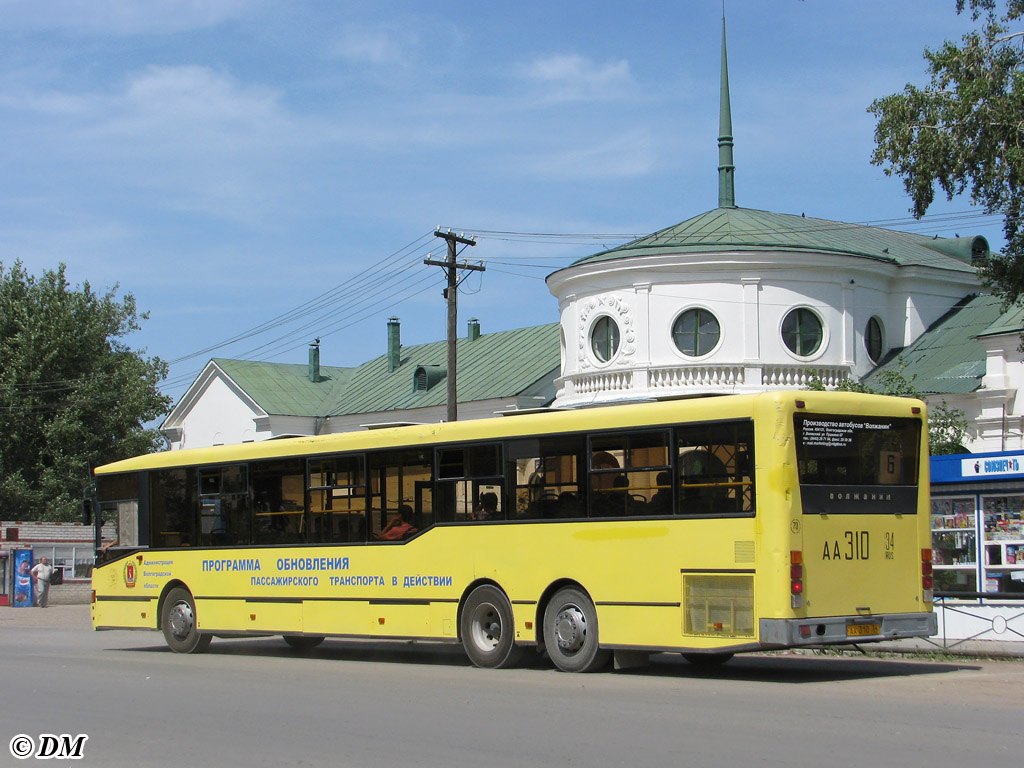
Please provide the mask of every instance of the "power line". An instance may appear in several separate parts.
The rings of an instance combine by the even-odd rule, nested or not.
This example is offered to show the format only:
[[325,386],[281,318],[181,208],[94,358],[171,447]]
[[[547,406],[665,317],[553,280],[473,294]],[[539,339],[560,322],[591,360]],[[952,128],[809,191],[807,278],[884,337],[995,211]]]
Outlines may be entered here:
[[[206,355],[216,350],[286,325],[333,304],[349,295],[364,289],[367,281],[372,279],[384,269],[403,258],[409,259],[414,257],[423,243],[428,240],[432,233],[427,233],[386,257],[381,261],[356,274],[354,278],[336,286],[289,310],[260,324],[226,339],[170,361],[170,366],[197,357]],[[413,255],[408,255],[411,250]]]
[[[346,313],[327,325],[317,326],[316,334],[321,338],[325,338],[366,319],[380,309],[389,309],[406,300],[425,291],[437,282],[437,276],[431,273],[410,283],[406,281],[402,288],[404,292],[396,296],[392,293],[387,294],[359,310]],[[307,342],[292,343],[295,333],[291,333],[243,353],[240,358],[247,359],[262,352],[264,356],[273,357],[303,346]],[[421,287],[425,283],[432,284]]]

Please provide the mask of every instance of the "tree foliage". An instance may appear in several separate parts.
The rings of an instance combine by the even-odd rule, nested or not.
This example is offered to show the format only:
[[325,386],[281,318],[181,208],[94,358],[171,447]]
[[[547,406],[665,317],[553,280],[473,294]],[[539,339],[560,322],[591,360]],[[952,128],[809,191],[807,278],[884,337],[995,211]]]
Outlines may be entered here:
[[[964,446],[968,423],[964,412],[960,409],[951,408],[942,400],[935,404],[928,404],[929,455],[948,455],[968,452]],[[895,369],[887,369],[878,375],[876,388],[869,386],[861,382],[850,379],[843,380],[835,389],[839,391],[845,391],[913,398],[924,400],[925,398],[914,385],[914,376],[908,377],[905,372],[905,362],[901,356]],[[822,379],[812,372],[807,389],[811,390],[824,391],[826,387]]]
[[8,271],[0,264],[0,518],[40,520],[74,520],[93,466],[154,450],[162,442],[159,433],[142,425],[167,411],[171,399],[159,393],[158,384],[166,377],[167,365],[158,358],[147,358],[127,346],[121,339],[138,329],[147,315],[138,313],[132,294],[116,299],[116,287],[101,295],[93,292],[88,283],[73,289],[65,279],[65,265],[36,278],[28,274],[18,261]]
[[900,176],[913,202],[911,212],[919,218],[925,214],[939,188],[950,199],[965,192],[988,213],[1002,215],[1007,244],[1004,253],[984,267],[983,278],[1007,306],[1024,298],[1024,163],[1024,30],[1019,29],[1024,12],[1024,0],[956,0],[957,14],[969,9],[977,28],[963,35],[959,44],[948,41],[936,49],[926,48],[924,54],[931,83],[922,89],[908,83],[902,92],[876,100],[868,109],[877,117],[873,163],[883,166],[885,174]]

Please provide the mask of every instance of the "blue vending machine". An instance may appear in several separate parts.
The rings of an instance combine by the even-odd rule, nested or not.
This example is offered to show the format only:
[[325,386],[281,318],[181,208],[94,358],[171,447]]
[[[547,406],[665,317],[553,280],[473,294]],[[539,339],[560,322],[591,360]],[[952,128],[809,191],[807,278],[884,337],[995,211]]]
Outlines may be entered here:
[[32,607],[34,603],[34,595],[31,571],[33,564],[33,551],[29,549],[14,550],[14,607]]

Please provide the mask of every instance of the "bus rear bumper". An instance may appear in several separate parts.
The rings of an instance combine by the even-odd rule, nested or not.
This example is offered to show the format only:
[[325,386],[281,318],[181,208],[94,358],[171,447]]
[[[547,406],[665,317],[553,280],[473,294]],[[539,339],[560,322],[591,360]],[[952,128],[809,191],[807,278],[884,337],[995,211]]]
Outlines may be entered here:
[[763,647],[789,647],[861,643],[930,636],[937,633],[937,615],[931,612],[919,613],[878,614],[867,616],[816,617],[799,619],[760,619],[760,640]]

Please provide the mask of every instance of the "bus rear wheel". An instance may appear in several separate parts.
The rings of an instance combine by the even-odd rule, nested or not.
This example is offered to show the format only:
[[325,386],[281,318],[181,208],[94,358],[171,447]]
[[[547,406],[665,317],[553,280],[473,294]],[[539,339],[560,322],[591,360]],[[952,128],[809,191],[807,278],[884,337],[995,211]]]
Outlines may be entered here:
[[208,648],[212,639],[212,635],[198,631],[194,598],[187,589],[179,587],[171,590],[164,601],[161,618],[161,626],[166,641],[171,650],[177,653],[200,653]]
[[611,650],[600,649],[596,608],[587,594],[578,588],[565,588],[558,591],[549,603],[544,613],[543,633],[545,647],[554,664],[564,672],[589,672],[596,671],[606,666],[611,656]]
[[515,645],[514,619],[511,606],[505,594],[494,585],[481,585],[471,592],[463,608],[460,623],[460,632],[465,652],[475,666],[487,668],[508,668],[516,665],[521,659],[522,649]]
[[290,647],[298,651],[305,652],[310,650],[320,645],[324,640],[325,636],[299,635],[284,635],[283,639]]

